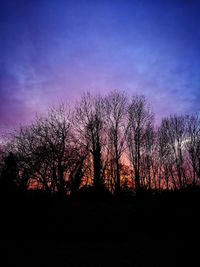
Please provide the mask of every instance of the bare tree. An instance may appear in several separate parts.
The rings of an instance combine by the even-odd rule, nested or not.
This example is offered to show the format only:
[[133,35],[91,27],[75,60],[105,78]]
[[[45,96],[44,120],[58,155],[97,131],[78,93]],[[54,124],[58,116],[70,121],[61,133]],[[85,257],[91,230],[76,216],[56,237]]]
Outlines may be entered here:
[[186,124],[185,117],[183,116],[177,116],[175,115],[168,118],[163,119],[162,126],[160,127],[163,127],[162,131],[164,131],[165,139],[165,148],[167,148],[169,162],[173,161],[173,165],[169,163],[169,170],[175,186],[176,184],[175,178],[176,179],[178,180],[178,185],[181,189],[185,184],[186,186],[186,178],[184,166],[185,161],[184,158],[185,149],[186,131]]
[[22,174],[25,172],[28,177],[44,187],[46,191],[53,192],[58,192],[65,195],[70,189],[71,179],[76,179],[79,175],[79,180],[82,178],[81,173],[81,166],[78,164],[84,160],[80,154],[84,154],[82,150],[75,144],[72,133],[70,114],[66,112],[64,105],[62,105],[57,108],[51,108],[46,117],[37,117],[31,126],[22,128],[18,131],[12,143],[12,147],[18,155],[21,166]]
[[102,154],[103,138],[104,126],[103,128],[104,120],[104,105],[103,98],[100,96],[93,97],[91,94],[87,93],[82,98],[75,108],[75,113],[74,120],[73,124],[75,128],[75,133],[77,141],[88,150],[90,155],[92,156],[93,176],[93,182],[94,186],[98,187],[103,184],[102,169]]
[[153,126],[153,120],[150,120],[148,124],[147,125],[144,135],[144,149],[142,157],[143,161],[144,176],[147,181],[147,185],[145,186],[149,189],[153,188],[152,187],[152,180],[154,180],[154,187],[155,185],[155,170],[156,166],[155,162],[156,158],[155,157],[156,153],[155,138],[156,138]]
[[0,175],[1,177],[1,173],[4,166],[4,161],[5,153],[5,149],[4,145],[0,143]]
[[133,96],[129,105],[128,110],[128,127],[127,142],[129,154],[129,159],[134,170],[135,188],[137,192],[140,189],[141,185],[141,166],[142,168],[141,161],[141,157],[144,150],[145,135],[149,126],[150,126],[153,119],[153,115],[152,114],[147,106],[145,98],[142,96]]
[[18,164],[20,171],[21,175],[21,179],[27,178],[21,182],[28,187],[31,181],[36,181],[40,184],[44,185],[46,190],[48,191],[47,182],[46,183],[47,177],[47,167],[43,159],[44,155],[44,151],[40,147],[41,145],[35,132],[35,125],[33,122],[31,126],[21,127],[15,131],[8,146],[8,150],[13,151],[17,156],[18,160]]
[[[198,115],[182,116],[176,115],[163,119],[160,126],[155,131],[153,115],[143,96],[133,96],[129,103],[124,93],[114,91],[104,97],[85,94],[74,108],[73,113],[66,110],[65,106],[61,105],[57,108],[51,108],[46,116],[36,117],[30,126],[20,127],[13,136],[11,141],[6,146],[6,154],[12,151],[16,158],[17,167],[19,171],[16,180],[23,188],[29,188],[34,185],[44,189],[49,192],[58,192],[62,194],[76,194],[81,186],[93,183],[96,188],[106,185],[112,193],[119,194],[122,186],[127,187],[127,185],[134,187],[137,193],[141,187],[147,188],[172,189],[181,188],[190,183],[197,184],[200,177],[200,121]],[[131,170],[125,171],[125,166],[131,164]]]
[[172,183],[174,188],[178,187],[176,186],[176,180],[173,173],[174,159],[173,153],[171,149],[170,144],[169,135],[167,134],[168,130],[168,119],[164,118],[166,119],[163,119],[159,128],[158,129],[158,141],[157,139],[158,148],[159,162],[160,164],[158,177],[159,189],[161,189],[161,183],[163,189],[164,185],[162,182],[163,180],[165,183],[166,189],[169,189],[170,183],[170,178],[172,178]]
[[111,93],[105,98],[106,120],[106,122],[108,138],[108,144],[109,148],[108,151],[110,155],[110,161],[112,166],[113,172],[115,187],[115,193],[118,194],[120,193],[120,172],[121,172],[120,168],[121,158],[124,150],[126,135],[127,128],[126,125],[126,121],[127,99],[124,93],[120,93],[120,92],[115,91]]
[[74,164],[72,164],[71,171],[70,170],[69,180],[71,195],[75,195],[79,192],[78,191],[82,184],[83,180],[85,174],[87,174],[87,165],[85,164],[87,156],[88,156],[88,152],[86,149],[82,149],[79,145],[79,147],[76,146],[76,150],[74,151],[76,156],[76,159],[74,160]]
[[185,141],[186,145],[186,148],[188,152],[189,160],[189,164],[191,165],[192,169],[192,183],[195,184],[196,184],[197,180],[197,178],[200,178],[200,120],[198,116],[199,115],[191,115],[186,117],[187,129],[187,136]]

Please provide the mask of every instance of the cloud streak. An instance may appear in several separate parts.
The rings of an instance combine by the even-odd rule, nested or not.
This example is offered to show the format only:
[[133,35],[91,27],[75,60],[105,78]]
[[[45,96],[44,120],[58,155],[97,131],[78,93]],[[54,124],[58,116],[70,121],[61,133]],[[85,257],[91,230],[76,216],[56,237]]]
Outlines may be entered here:
[[199,94],[200,70],[199,66],[200,52],[200,20],[199,16],[200,4],[196,1],[97,1],[40,1],[21,1],[1,1],[0,16],[0,54],[0,125],[13,126],[19,123],[26,123],[33,117],[36,112],[44,112],[48,106],[62,100],[71,101],[78,97],[82,91],[89,90],[93,92],[105,92],[115,89],[126,90],[129,94],[133,93],[144,94],[149,100],[152,105],[158,119],[171,113],[199,112]]

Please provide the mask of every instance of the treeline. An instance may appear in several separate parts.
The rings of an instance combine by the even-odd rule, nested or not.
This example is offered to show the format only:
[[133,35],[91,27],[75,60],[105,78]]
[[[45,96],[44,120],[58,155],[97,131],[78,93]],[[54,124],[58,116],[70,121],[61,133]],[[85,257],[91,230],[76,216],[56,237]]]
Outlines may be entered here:
[[200,180],[200,118],[196,115],[186,115],[182,116],[174,115],[163,119],[159,127],[155,126],[153,114],[143,96],[134,96],[130,99],[122,92],[114,91],[105,96],[94,96],[88,93],[84,94],[80,101],[71,109],[63,105],[56,107],[50,108],[46,116],[37,116],[29,126],[21,127],[12,134],[7,143],[1,150],[1,188],[19,187],[24,189],[39,188],[51,193],[55,192],[74,195],[84,186],[92,185],[96,188],[106,188],[112,193],[117,195],[124,191],[136,192],[142,189],[164,190],[179,189],[192,185],[198,185]]

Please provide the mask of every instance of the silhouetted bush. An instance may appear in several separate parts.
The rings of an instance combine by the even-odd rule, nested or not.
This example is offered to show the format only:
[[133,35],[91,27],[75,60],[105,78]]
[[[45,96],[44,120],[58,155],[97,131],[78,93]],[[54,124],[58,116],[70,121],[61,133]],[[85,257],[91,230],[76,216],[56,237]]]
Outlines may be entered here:
[[17,186],[16,184],[18,173],[18,169],[15,155],[11,152],[10,152],[8,156],[6,156],[4,160],[4,164],[1,175],[0,180],[0,191],[4,193],[13,192],[17,190]]

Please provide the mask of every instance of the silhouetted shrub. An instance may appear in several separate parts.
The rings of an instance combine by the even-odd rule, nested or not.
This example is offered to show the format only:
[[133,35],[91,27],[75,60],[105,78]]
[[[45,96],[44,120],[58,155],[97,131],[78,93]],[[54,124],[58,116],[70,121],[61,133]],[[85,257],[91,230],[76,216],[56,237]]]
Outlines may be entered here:
[[4,164],[3,169],[1,174],[0,185],[1,191],[6,193],[7,192],[12,192],[16,190],[17,188],[16,182],[18,174],[18,169],[15,155],[11,152],[10,152],[8,156],[4,158]]

